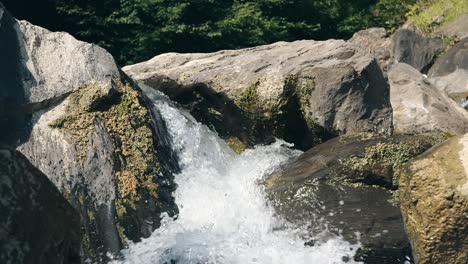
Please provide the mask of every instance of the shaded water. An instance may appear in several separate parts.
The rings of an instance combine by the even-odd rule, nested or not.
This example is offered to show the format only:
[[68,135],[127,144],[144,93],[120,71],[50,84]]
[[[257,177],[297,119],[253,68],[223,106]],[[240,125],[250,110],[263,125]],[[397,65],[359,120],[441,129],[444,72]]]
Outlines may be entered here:
[[287,160],[302,153],[290,149],[288,143],[279,140],[270,146],[259,146],[252,150],[248,150],[240,155],[235,154],[219,137],[205,126],[196,122],[189,114],[175,108],[163,100],[156,100],[156,104],[167,124],[173,146],[179,157],[182,172],[174,177],[178,186],[174,196],[180,211],[175,220],[165,215],[161,228],[157,229],[150,237],[138,243],[132,244],[123,253],[125,257],[124,263],[299,263],[341,263],[344,256],[352,257],[354,253],[353,246],[338,238],[329,239],[312,247],[305,245],[305,230],[289,225],[277,216],[266,200],[264,192],[258,183],[262,178]]

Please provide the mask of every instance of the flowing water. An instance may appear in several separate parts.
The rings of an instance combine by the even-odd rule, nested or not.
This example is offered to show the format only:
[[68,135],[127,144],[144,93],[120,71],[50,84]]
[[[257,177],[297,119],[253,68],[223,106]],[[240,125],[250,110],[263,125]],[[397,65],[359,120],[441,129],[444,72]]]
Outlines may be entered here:
[[342,263],[343,256],[354,256],[353,246],[337,238],[330,239],[313,247],[305,246],[304,231],[300,228],[292,227],[276,216],[273,209],[269,206],[262,188],[258,183],[262,178],[285,161],[300,154],[300,151],[291,150],[286,142],[279,141],[269,146],[259,146],[240,155],[235,154],[219,137],[205,126],[198,123],[187,113],[179,110],[162,99],[155,102],[167,124],[173,146],[179,157],[182,172],[174,177],[178,187],[174,194],[180,211],[175,220],[165,215],[161,228],[157,229],[150,237],[138,243],[131,243],[128,249],[124,250],[124,263],[263,263],[271,264],[280,263]]

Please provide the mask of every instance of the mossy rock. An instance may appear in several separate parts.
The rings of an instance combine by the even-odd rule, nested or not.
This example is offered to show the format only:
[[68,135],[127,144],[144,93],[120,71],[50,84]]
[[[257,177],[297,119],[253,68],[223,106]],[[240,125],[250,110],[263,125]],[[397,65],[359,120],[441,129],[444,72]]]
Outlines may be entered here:
[[400,194],[401,208],[408,236],[412,244],[413,254],[417,263],[444,263],[465,264],[468,258],[468,179],[467,175],[468,149],[468,135],[454,137],[448,141],[428,151],[405,165],[402,171],[400,179]]
[[[449,135],[442,133],[432,133],[416,135],[403,135],[385,136],[368,133],[360,133],[338,137],[316,146],[282,167],[267,178],[264,183],[268,195],[276,209],[277,213],[292,223],[307,226],[310,235],[314,237],[322,235],[325,229],[331,236],[338,235],[350,243],[360,243],[360,248],[354,259],[368,263],[404,263],[411,254],[411,247],[405,232],[401,214],[394,197],[397,191],[399,175],[405,163],[425,151],[447,139]],[[356,237],[357,231],[361,236]]]
[[[172,182],[172,173],[168,172],[167,167],[161,165],[162,150],[158,149],[159,139],[155,128],[161,120],[156,120],[149,103],[145,96],[133,83],[122,80],[114,80],[110,83],[90,83],[70,95],[65,102],[67,105],[65,113],[49,124],[50,128],[60,130],[77,150],[76,159],[83,176],[83,181],[68,193],[69,200],[80,211],[86,232],[83,242],[85,255],[98,262],[106,260],[106,253],[119,254],[120,249],[126,244],[126,240],[138,241],[143,237],[149,236],[153,230],[159,226],[160,214],[165,211],[172,215],[178,210],[170,194],[175,187]],[[99,193],[96,189],[103,188],[104,195]],[[100,179],[97,183],[94,179]]]

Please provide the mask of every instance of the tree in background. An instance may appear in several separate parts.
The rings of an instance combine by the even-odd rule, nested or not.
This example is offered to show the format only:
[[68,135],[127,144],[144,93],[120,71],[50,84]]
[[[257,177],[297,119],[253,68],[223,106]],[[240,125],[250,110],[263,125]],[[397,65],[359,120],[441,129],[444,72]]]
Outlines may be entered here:
[[149,59],[153,56],[166,52],[207,52],[219,50],[255,46],[282,40],[344,38],[350,37],[355,31],[372,26],[382,26],[391,29],[401,24],[404,19],[404,15],[414,0],[261,0],[145,0],[4,0],[4,4],[18,17],[53,30],[67,31],[79,39],[97,44],[105,48],[113,54],[121,65],[129,64]]

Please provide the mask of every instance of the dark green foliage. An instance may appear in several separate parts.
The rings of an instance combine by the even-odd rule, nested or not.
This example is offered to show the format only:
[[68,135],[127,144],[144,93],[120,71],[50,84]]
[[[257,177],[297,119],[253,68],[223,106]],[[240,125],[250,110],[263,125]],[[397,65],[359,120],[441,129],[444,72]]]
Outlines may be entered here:
[[180,52],[206,52],[224,49],[240,48],[270,43],[281,40],[344,38],[350,37],[355,31],[372,26],[384,26],[391,29],[403,22],[404,15],[414,0],[259,0],[110,0],[4,0],[4,4],[19,18],[27,20],[50,29],[66,31],[83,40],[96,43],[110,51],[122,65],[145,60],[160,53],[175,51]]

